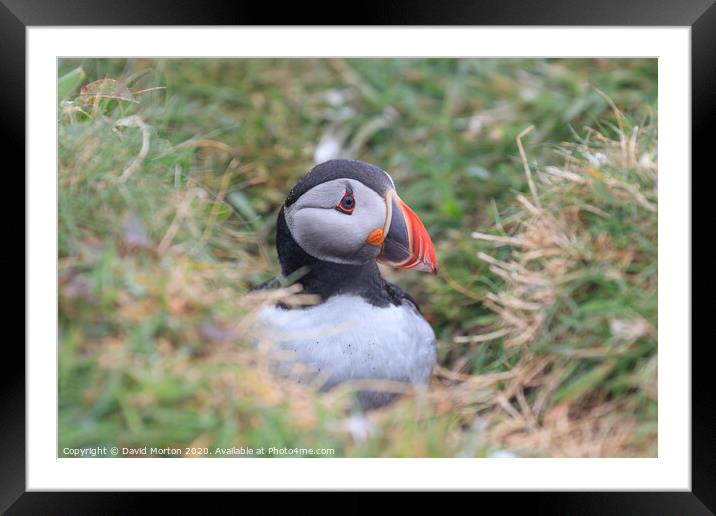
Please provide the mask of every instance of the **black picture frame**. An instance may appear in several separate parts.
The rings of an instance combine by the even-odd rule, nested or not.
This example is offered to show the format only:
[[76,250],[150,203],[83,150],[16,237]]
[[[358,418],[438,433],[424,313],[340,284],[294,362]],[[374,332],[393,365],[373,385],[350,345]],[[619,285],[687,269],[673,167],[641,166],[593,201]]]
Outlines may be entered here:
[[[558,0],[542,1],[491,0],[478,2],[460,1],[449,3],[394,1],[366,3],[340,17],[341,22],[320,19],[315,12],[335,12],[336,9],[285,3],[280,5],[252,2],[219,2],[183,0],[114,0],[0,0],[0,93],[0,123],[4,128],[5,157],[19,157],[20,164],[13,170],[21,170],[25,163],[26,51],[25,29],[29,26],[56,25],[279,25],[287,24],[325,25],[470,25],[687,26],[691,28],[692,114],[692,172],[701,165],[706,173],[707,156],[713,143],[707,139],[716,117],[716,7],[713,0]],[[708,351],[711,342],[709,338],[692,343],[692,490],[688,492],[588,492],[474,493],[470,495],[501,503],[509,496],[511,507],[522,505],[533,513],[562,514],[712,514],[716,509],[716,436],[716,417]],[[4,348],[4,370],[0,403],[0,509],[10,514],[121,513],[148,506],[147,494],[128,496],[124,493],[26,492],[25,389],[25,353],[15,341],[7,339]],[[6,257],[19,255],[11,250],[25,235],[25,226],[6,224]],[[186,511],[190,507],[184,494],[160,495],[164,509],[179,502]],[[16,173],[14,179],[21,183],[6,197],[25,197],[24,176]],[[17,211],[4,204],[6,221],[17,217]],[[8,262],[4,269],[8,276],[20,276],[13,273]],[[702,281],[705,289],[713,280]],[[26,256],[23,246],[23,271]]]

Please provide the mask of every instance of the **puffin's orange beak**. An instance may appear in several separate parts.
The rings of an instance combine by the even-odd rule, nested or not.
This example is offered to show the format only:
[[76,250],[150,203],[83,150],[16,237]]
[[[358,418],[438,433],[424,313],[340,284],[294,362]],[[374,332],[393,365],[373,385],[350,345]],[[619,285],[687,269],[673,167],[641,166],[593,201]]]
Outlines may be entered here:
[[[387,210],[385,225],[380,236],[383,237],[381,253],[377,256],[378,261],[392,267],[437,273],[437,265],[434,247],[430,237],[425,227],[415,212],[399,198],[395,191],[389,190],[385,197]],[[375,230],[368,239],[378,243],[377,234],[378,230]]]

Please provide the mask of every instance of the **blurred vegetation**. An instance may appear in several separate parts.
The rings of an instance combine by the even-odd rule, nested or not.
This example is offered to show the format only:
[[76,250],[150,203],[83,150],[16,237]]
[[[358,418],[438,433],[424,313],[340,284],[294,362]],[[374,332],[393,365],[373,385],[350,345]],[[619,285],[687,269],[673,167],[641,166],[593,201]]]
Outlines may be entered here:
[[[260,446],[335,448],[337,456],[485,456],[506,452],[523,456],[656,456],[656,60],[600,59],[224,59],[218,60],[64,59],[59,61],[59,446]],[[441,274],[436,277],[403,270],[384,273],[414,295],[437,334],[440,363],[428,396],[407,399],[368,416],[364,433],[346,413],[349,391],[320,396],[303,387],[273,379],[258,355],[236,337],[256,303],[246,291],[279,271],[273,246],[275,216],[289,189],[315,162],[340,155],[375,163],[391,173],[401,196],[420,214],[436,245]],[[521,157],[516,140],[521,133],[525,157]]]

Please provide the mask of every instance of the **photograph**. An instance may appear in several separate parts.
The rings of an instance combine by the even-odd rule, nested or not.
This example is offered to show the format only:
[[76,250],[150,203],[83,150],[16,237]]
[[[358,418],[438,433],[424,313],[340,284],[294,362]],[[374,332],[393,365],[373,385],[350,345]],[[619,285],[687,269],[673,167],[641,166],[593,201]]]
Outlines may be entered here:
[[[536,514],[714,514],[713,414],[707,341],[694,337],[693,263],[698,200],[693,171],[704,168],[714,114],[716,0],[620,4],[499,2],[493,5],[384,7],[338,25],[260,5],[255,17],[240,4],[162,6],[129,0],[125,3],[0,0],[2,112],[8,158],[20,156],[25,184],[5,190],[25,196],[25,224],[6,224],[8,243],[14,230],[25,232],[25,346],[9,346],[2,404],[0,512],[11,514],[127,514],[145,511],[148,498],[176,501],[185,513],[189,496],[227,493],[346,492],[353,501],[372,492],[455,492]],[[24,180],[9,164],[6,178]]]
[[363,58],[93,57],[90,44],[86,56],[56,58],[57,255],[57,458],[658,458],[658,104],[659,60],[655,57],[367,57]]

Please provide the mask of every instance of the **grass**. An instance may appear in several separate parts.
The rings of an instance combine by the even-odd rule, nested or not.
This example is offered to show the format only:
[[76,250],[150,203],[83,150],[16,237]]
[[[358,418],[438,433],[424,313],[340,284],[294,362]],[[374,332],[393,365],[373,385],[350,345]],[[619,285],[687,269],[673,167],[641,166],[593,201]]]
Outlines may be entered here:
[[[523,456],[656,456],[656,274],[656,60],[399,59],[395,60],[84,60],[59,61],[59,402],[60,448],[94,446],[215,447],[334,448],[336,456],[487,456],[507,453]],[[405,270],[385,273],[414,295],[438,335],[439,365],[427,396],[413,397],[370,415],[368,425],[346,416],[349,388],[318,397],[307,387],[272,378],[262,356],[239,339],[258,301],[247,290],[278,272],[273,243],[275,215],[289,188],[316,160],[337,155],[373,162],[392,172],[401,196],[420,214],[436,244],[441,274],[435,278]]]

